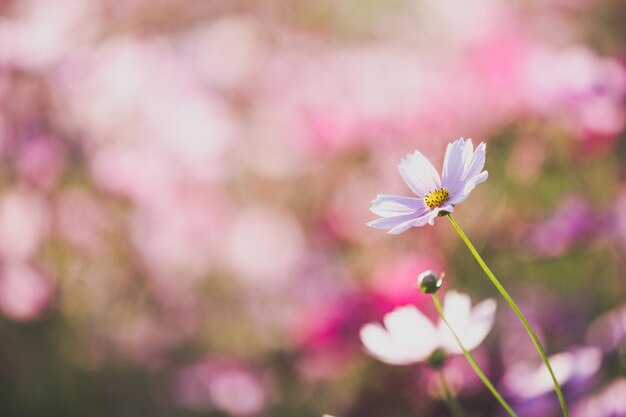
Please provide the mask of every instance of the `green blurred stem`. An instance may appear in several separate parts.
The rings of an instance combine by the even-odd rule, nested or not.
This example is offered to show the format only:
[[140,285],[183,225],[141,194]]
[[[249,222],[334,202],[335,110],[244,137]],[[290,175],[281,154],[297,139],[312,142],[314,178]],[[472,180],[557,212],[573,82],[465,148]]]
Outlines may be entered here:
[[436,293],[432,294],[434,303],[441,319],[451,332],[466,358],[477,375],[498,401],[503,406],[510,416],[517,417],[517,415],[507,403],[481,370],[478,364],[469,351],[465,348],[460,339],[447,320],[444,315],[442,307],[438,297]]
[[536,334],[517,305],[499,281],[486,264],[469,239],[452,216],[449,213],[447,216],[456,230],[486,274],[517,316],[523,325],[533,342],[536,348],[548,370],[551,376],[556,393],[564,416],[569,417],[569,413],[565,402],[561,388],[548,359],[544,349]]
[[467,417],[461,405],[454,394],[447,381],[442,371],[438,370],[436,374],[438,384],[447,406],[451,414],[455,417]]

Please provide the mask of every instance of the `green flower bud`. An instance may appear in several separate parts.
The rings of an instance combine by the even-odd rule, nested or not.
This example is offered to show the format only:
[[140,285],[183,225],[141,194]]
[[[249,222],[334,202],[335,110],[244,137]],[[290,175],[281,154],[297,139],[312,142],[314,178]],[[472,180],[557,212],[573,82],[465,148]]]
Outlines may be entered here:
[[436,273],[430,270],[426,270],[420,274],[417,280],[417,289],[422,292],[428,294],[433,294],[437,292],[442,285],[443,281],[444,274],[442,272],[441,278],[437,277]]
[[431,368],[436,370],[441,369],[447,360],[448,355],[444,349],[440,348],[436,348],[431,354],[428,358],[426,362]]

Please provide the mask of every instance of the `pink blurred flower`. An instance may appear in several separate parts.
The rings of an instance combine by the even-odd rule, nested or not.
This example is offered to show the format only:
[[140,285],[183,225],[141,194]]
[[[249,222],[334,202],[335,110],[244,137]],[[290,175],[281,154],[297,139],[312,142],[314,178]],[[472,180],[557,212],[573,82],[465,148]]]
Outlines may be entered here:
[[588,343],[605,351],[620,349],[626,341],[626,305],[625,305],[609,311],[596,318],[587,329],[586,339]]
[[[495,36],[491,42],[466,53],[451,52],[451,59],[433,62],[427,51],[421,51],[423,55],[399,45],[363,45],[342,49],[304,40],[298,45],[298,50],[285,47],[269,59],[260,76],[259,89],[254,98],[255,109],[264,113],[272,123],[277,135],[291,138],[304,149],[316,155],[326,156],[363,147],[385,145],[391,140],[396,143],[419,137],[423,149],[442,142],[447,137],[464,132],[480,135],[492,128],[508,122],[523,103],[519,93],[523,85],[523,72],[517,70],[525,58],[525,43],[512,36],[498,43]],[[496,54],[501,60],[486,58]]]
[[56,185],[62,174],[66,163],[65,159],[64,148],[54,137],[45,137],[32,138],[25,141],[21,144],[16,162],[16,169],[20,178],[24,180],[28,183],[44,190],[49,190]]
[[187,189],[183,186],[178,189],[164,189],[157,195],[158,199],[149,205],[136,207],[132,214],[130,229],[132,242],[147,266],[148,270],[156,274],[174,278],[172,284],[193,280],[203,276],[214,266],[218,254],[220,233],[223,229],[226,218],[221,194],[217,192],[212,194],[204,190],[198,190],[194,187]]
[[416,23],[433,43],[446,45],[451,49],[456,46],[461,46],[490,36],[499,30],[502,26],[514,24],[509,17],[508,8],[505,3],[495,0],[476,0],[445,2],[434,0],[423,0],[417,4],[417,18],[419,19]]
[[201,363],[180,370],[174,381],[174,394],[178,403],[182,406],[194,409],[206,409],[215,408],[236,416],[249,416],[261,414],[268,401],[268,395],[260,376],[251,369],[233,362],[227,362],[216,360],[207,360]]
[[514,147],[507,162],[507,173],[512,179],[521,184],[526,185],[534,183],[539,177],[542,172],[547,156],[545,146],[540,140],[525,138],[515,142]]
[[[230,17],[217,18],[208,26],[204,25],[199,29],[186,33],[183,39],[183,45],[186,51],[190,56],[190,63],[197,69],[201,79],[217,90],[230,90],[240,88],[250,81],[260,65],[265,53],[265,48],[262,42],[262,34],[260,25],[256,20],[242,17]],[[224,56],[223,50],[229,50],[228,54]]]
[[267,206],[252,206],[244,209],[234,220],[227,244],[228,258],[230,266],[241,283],[252,288],[279,288],[296,278],[298,267],[302,265],[305,258],[305,242],[303,232],[296,218],[289,212]]
[[588,240],[600,231],[601,218],[594,219],[594,214],[589,206],[584,200],[575,197],[571,197],[562,201],[553,216],[545,221],[532,226],[529,232],[529,238],[530,244],[535,252],[540,256],[547,257],[554,257],[562,255],[569,247],[578,241],[584,239]]
[[[418,60],[398,48],[387,48],[383,46],[359,47],[348,49],[329,48],[311,41],[295,48],[280,50],[268,62],[261,75],[256,106],[267,114],[267,109],[273,109],[271,118],[278,134],[293,138],[304,149],[322,155],[349,150],[398,130],[397,121],[404,120],[404,126],[413,115],[414,101],[427,81]],[[310,60],[311,55],[317,56],[314,62]]]
[[47,276],[37,269],[25,264],[19,264],[9,263],[3,267],[0,277],[0,309],[5,315],[14,320],[21,321],[27,321],[36,319],[43,313],[51,302],[52,294],[52,284]]
[[330,349],[334,351],[351,350],[359,344],[357,338],[359,330],[365,323],[379,318],[393,307],[382,295],[372,292],[356,292],[346,294],[337,298],[335,302],[304,312],[301,322],[296,326],[298,343],[306,349],[316,350],[321,349]]
[[88,191],[87,189],[77,188],[65,188],[58,194],[55,209],[56,228],[58,233],[75,246],[90,252],[97,251],[103,247],[106,232],[110,229],[110,219],[102,202],[98,200],[97,196]]
[[1,197],[0,204],[0,254],[5,260],[18,261],[25,261],[36,253],[49,230],[49,212],[47,204],[41,196],[30,191],[22,189],[15,189],[7,192]]
[[428,296],[416,291],[416,279],[422,271],[429,270],[439,271],[440,272],[445,270],[445,264],[441,256],[435,253],[423,253],[419,254],[406,254],[396,257],[380,267],[373,273],[370,285],[372,290],[382,295],[388,299],[390,303],[397,306],[408,304],[415,304],[419,299],[428,300]]
[[572,411],[572,417],[620,417],[626,415],[626,379],[620,378],[611,382],[594,394],[578,403]]
[[97,10],[97,3],[90,0],[56,0],[52,2],[42,2],[34,0],[17,1],[12,14],[3,15],[0,27],[0,62],[36,70],[47,69],[58,63],[68,55],[87,45],[90,41],[94,39],[100,27]]
[[[69,111],[65,117],[84,130],[87,150],[95,156],[94,171],[99,181],[108,184],[107,168],[114,173],[112,180],[116,186],[122,181],[133,182],[133,175],[145,176],[145,169],[159,169],[176,172],[180,176],[210,182],[219,180],[228,174],[228,153],[240,133],[240,124],[232,107],[221,96],[199,88],[201,81],[198,74],[173,44],[162,40],[147,41],[129,37],[109,41],[68,63],[60,73],[58,89],[67,99]],[[149,160],[138,164],[123,164],[137,154]]]
[[592,51],[582,46],[573,46],[563,50],[553,50],[546,48],[538,48],[528,61],[527,67],[528,75],[528,99],[531,106],[540,113],[554,116],[562,120],[569,129],[591,143],[598,138],[612,139],[622,131],[626,122],[623,104],[626,94],[626,70],[617,60],[598,56]]

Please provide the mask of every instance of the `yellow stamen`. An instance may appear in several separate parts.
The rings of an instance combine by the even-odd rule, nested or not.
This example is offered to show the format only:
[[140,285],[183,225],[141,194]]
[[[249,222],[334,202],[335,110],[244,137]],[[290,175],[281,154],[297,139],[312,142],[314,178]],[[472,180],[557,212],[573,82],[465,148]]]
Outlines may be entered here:
[[449,193],[446,189],[442,187],[431,192],[427,194],[424,198],[424,203],[428,208],[433,209],[440,206],[449,199]]

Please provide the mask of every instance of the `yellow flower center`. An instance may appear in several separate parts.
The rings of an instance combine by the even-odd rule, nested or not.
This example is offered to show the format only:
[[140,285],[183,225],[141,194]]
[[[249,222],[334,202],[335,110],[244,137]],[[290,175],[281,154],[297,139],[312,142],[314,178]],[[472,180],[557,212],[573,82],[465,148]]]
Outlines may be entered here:
[[427,194],[424,198],[424,203],[428,208],[433,209],[440,206],[450,198],[449,193],[446,189],[442,187],[431,192]]

